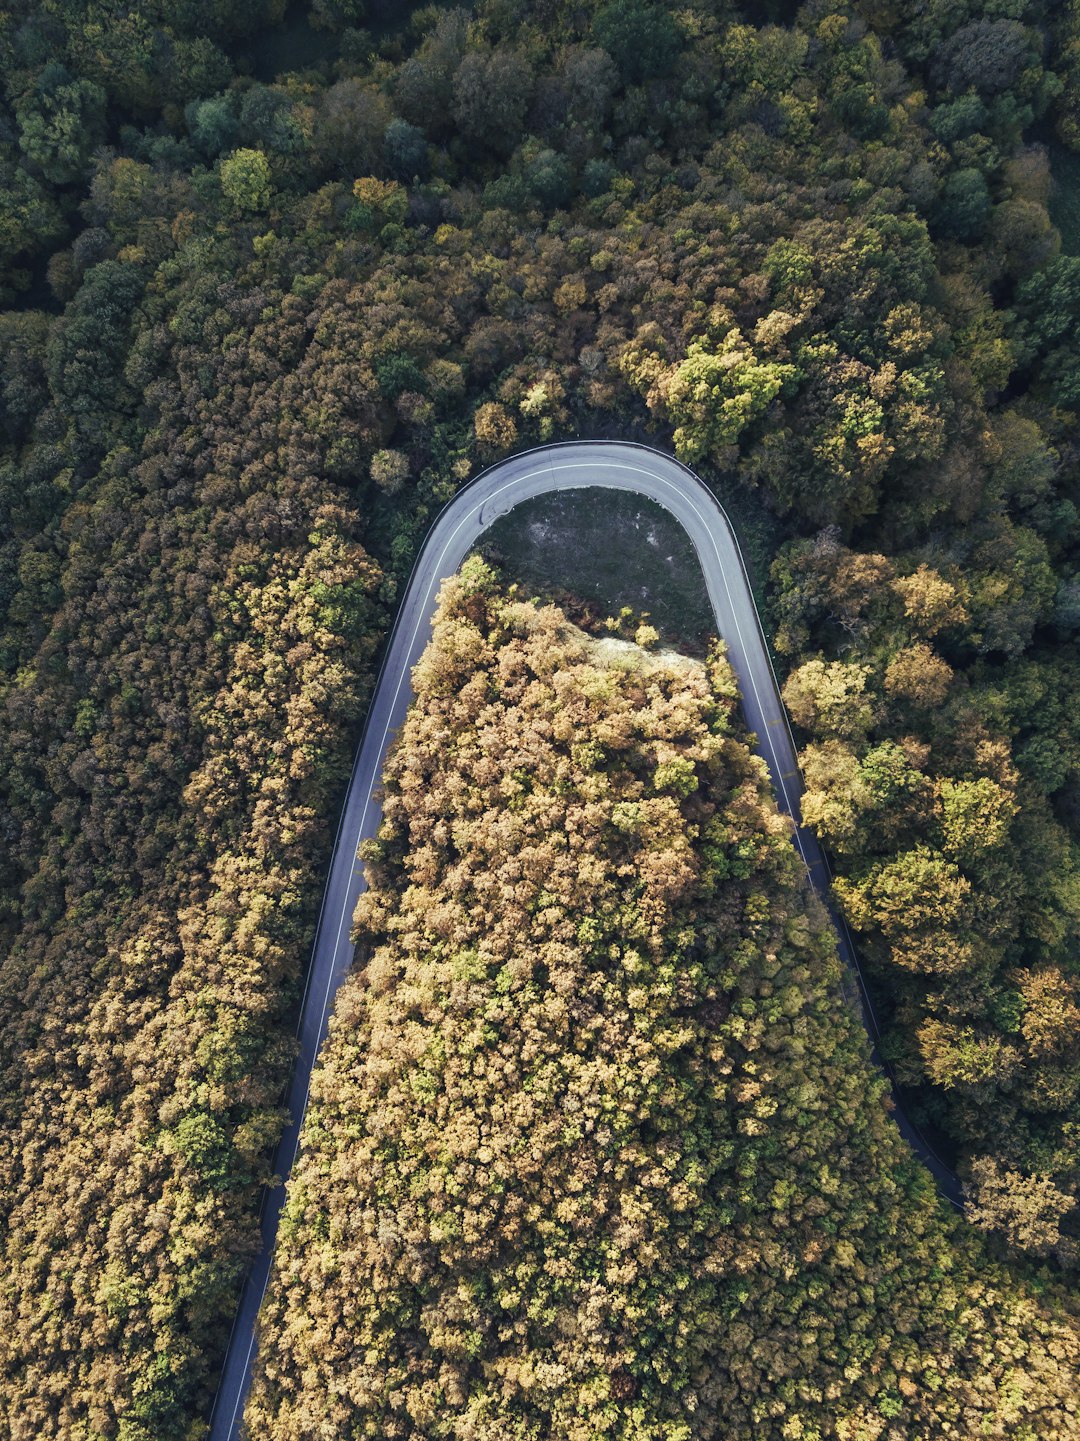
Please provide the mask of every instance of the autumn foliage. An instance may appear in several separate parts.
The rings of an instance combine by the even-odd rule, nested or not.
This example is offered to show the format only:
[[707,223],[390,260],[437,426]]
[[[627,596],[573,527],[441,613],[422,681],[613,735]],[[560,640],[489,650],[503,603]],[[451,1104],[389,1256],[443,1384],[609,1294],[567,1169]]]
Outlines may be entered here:
[[1080,1334],[1059,1299],[1008,1279],[938,1207],[930,1183],[895,1132],[859,1025],[840,996],[832,935],[801,878],[790,834],[732,717],[732,674],[718,653],[706,665],[620,643],[587,641],[556,608],[521,603],[475,560],[444,587],[432,642],[413,675],[416,700],[385,769],[384,823],[363,850],[370,886],[356,914],[361,960],[340,994],[288,1193],[247,1432],[274,1441],[329,1437],[667,1441],[1004,1434],[1029,1440],[1080,1435],[1071,1398]]
[[961,1169],[986,1230],[1025,1265],[1071,1266],[1076,1192],[1080,770],[1080,504],[1078,466],[1080,256],[1054,223],[1067,190],[1050,136],[1077,143],[1080,47],[1076,0],[761,0],[476,0],[470,7],[356,1],[6,0],[0,27],[0,1429],[21,1441],[193,1441],[207,1413],[257,1219],[320,884],[378,647],[431,516],[481,466],[527,444],[583,436],[638,438],[678,451],[740,507],[771,607],[769,623],[804,746],[808,817],[830,849],[886,1027],[888,1059]]
[[[123,457],[68,510],[62,558],[50,547],[50,625],[31,619],[27,660],[5,692],[2,744],[8,898],[0,997],[0,1431],[15,1441],[85,1437],[155,1441],[184,1434],[207,1405],[246,1262],[258,1240],[253,1220],[282,1118],[279,1097],[292,1060],[290,1020],[315,919],[321,858],[365,696],[378,617],[379,570],[356,539],[354,518],[321,478],[264,464],[281,373],[263,373],[262,431],[191,471],[178,453]],[[188,413],[187,454],[208,455],[217,421]]]
[[[829,533],[789,547],[776,564],[778,643],[794,662],[783,690],[789,711],[807,740],[801,757],[807,787],[802,812],[835,856],[836,893],[868,964],[886,1031],[884,1050],[924,1116],[953,1138],[974,1199],[973,1215],[1019,1250],[1074,1259],[1071,1217],[1077,1188],[1075,1134],[1080,1114],[1080,990],[1071,957],[1080,933],[1080,901],[1066,774],[1077,754],[1075,711],[1065,697],[1076,664],[1067,650],[994,661],[978,655],[978,630],[985,614],[979,574],[953,562],[932,566],[924,553],[860,554]],[[991,1173],[1001,1191],[1013,1185],[1020,1210],[1032,1195],[1051,1197],[1037,1246],[1024,1243],[1025,1228],[995,1222],[1009,1207],[984,1203]],[[822,658],[842,645],[844,659]]]

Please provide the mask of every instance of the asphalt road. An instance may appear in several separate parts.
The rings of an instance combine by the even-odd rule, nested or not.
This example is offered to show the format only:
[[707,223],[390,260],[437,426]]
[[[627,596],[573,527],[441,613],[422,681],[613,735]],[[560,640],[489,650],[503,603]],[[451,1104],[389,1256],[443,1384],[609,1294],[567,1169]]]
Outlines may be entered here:
[[[389,642],[359,748],[337,834],[297,1029],[300,1049],[286,1103],[292,1121],[282,1135],[274,1160],[274,1172],[285,1181],[291,1173],[309,1093],[311,1069],[326,1032],[335,992],[352,964],[351,919],[365,880],[356,858],[359,841],[376,833],[382,815],[376,796],[387,746],[404,719],[411,697],[410,674],[430,638],[432,616],[441,582],[455,571],[493,521],[522,501],[550,491],[595,486],[642,494],[669,511],[688,533],[699,559],[716,620],[739,684],[746,723],[758,738],[757,749],[769,768],[779,808],[794,820],[794,841],[814,887],[829,910],[836,927],[841,957],[859,996],[863,1015],[877,1062],[878,1027],[846,925],[830,904],[828,864],[815,837],[800,824],[801,783],[795,747],[735,534],[721,506],[701,480],[674,459],[646,447],[620,442],[596,441],[551,446],[517,455],[482,474],[461,490],[436,519],[419,554]],[[238,1439],[256,1346],[256,1320],[270,1272],[285,1187],[266,1192],[261,1219],[262,1248],[246,1279],[229,1344],[211,1423],[210,1441]],[[901,1133],[932,1174],[941,1194],[958,1208],[963,1200],[959,1182],[910,1123],[897,1099],[895,1115]]]

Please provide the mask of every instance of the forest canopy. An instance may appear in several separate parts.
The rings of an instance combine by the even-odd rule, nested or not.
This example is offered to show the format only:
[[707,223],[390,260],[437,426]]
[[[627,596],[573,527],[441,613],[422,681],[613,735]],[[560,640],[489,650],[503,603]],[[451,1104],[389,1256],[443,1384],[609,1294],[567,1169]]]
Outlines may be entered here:
[[1079,1068],[1077,975],[1080,563],[1076,433],[1080,239],[1057,229],[1080,116],[1080,10],[1039,0],[688,0],[502,0],[409,8],[347,0],[83,4],[76,0],[7,0],[0,25],[0,1427],[19,1441],[191,1441],[208,1412],[275,1140],[295,1014],[339,803],[380,647],[418,543],[436,509],[484,464],[539,440],[618,435],[677,449],[770,540],[766,616],[804,753],[808,816],[829,849],[886,1030],[884,1054],[972,1192],[973,1214],[1018,1272],[1074,1265]]
[[362,844],[369,886],[357,912],[360,964],[341,990],[289,1187],[247,1422],[249,1434],[284,1441],[321,1437],[664,1441],[1006,1435],[1028,1439],[1080,1435],[1073,1396],[1080,1332],[1060,1293],[1011,1278],[939,1207],[931,1183],[892,1125],[858,1017],[841,997],[832,928],[810,893],[766,776],[735,724],[733,675],[717,650],[703,663],[622,642],[587,640],[558,609],[521,601],[475,559],[444,586],[430,645],[414,672],[415,701],[385,768],[384,818],[376,839]]

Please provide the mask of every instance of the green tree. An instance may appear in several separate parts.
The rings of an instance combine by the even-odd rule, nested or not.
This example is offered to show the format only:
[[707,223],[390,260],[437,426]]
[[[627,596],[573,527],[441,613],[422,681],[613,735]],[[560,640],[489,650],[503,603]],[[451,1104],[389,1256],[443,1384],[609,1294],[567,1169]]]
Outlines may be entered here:
[[948,974],[972,965],[972,948],[966,936],[971,885],[951,861],[923,846],[871,867],[858,879],[839,878],[834,885],[849,920],[859,930],[877,929],[889,943],[891,959],[902,968],[919,972]]
[[216,96],[209,99],[190,102],[185,111],[185,118],[192,140],[208,158],[215,159],[233,146],[238,132],[238,119],[229,96]]
[[101,87],[87,80],[72,78],[61,64],[53,62],[42,71],[35,86],[17,103],[16,112],[19,125],[19,145],[29,163],[49,181],[61,185],[78,180],[87,169],[91,154],[104,138],[106,96]]
[[[346,178],[375,173],[382,166],[388,127],[395,123],[390,104],[379,88],[358,78],[340,80],[321,96],[313,147],[321,163]],[[412,171],[405,178],[412,180]]]
[[268,159],[262,151],[243,148],[233,152],[221,161],[220,169],[222,189],[226,198],[236,211],[248,214],[266,210],[269,204],[271,191],[271,173]]
[[973,87],[986,96],[1009,90],[1017,81],[1023,69],[1038,60],[1038,35],[1014,18],[975,18],[959,26],[934,57],[933,70],[939,83],[958,93]]
[[398,116],[389,121],[383,137],[383,149],[388,169],[397,180],[407,183],[418,177],[423,178],[428,168],[427,145],[423,131]]
[[973,167],[964,167],[946,177],[935,213],[935,222],[938,233],[970,244],[980,236],[991,214],[992,203],[988,184],[981,171]]
[[[413,674],[416,697],[386,767],[381,836],[364,849],[368,886],[356,917],[368,959],[342,986],[289,1190],[246,1425],[273,1441],[294,1441],[331,1402],[333,1426],[392,1441],[449,1428],[534,1441],[578,1441],[597,1436],[714,1441],[853,1441],[893,1430],[934,1436],[958,1414],[984,1432],[1049,1424],[1064,1438],[1074,1432],[1069,1381],[1080,1347],[1072,1314],[1049,1309],[1050,1280],[1033,1287],[994,1263],[963,1223],[946,1218],[893,1127],[857,1021],[833,993],[835,956],[819,920],[801,909],[796,855],[726,708],[732,684],[726,663],[638,653],[628,666],[571,625],[566,613],[507,595],[475,557],[443,589],[430,643]],[[1044,1338],[1037,1370],[1015,1385],[1015,1356]],[[746,1276],[779,1257],[781,1281],[748,1288]]]
[[1072,343],[1080,317],[1080,256],[1062,255],[1053,260],[1042,270],[1024,280],[1018,288],[1018,312],[1025,326],[1021,334],[1029,357],[1038,363],[1041,376],[1057,403],[1072,408],[1080,407],[1080,363]]
[[688,463],[724,454],[783,391],[793,386],[799,376],[794,364],[759,357],[737,328],[731,328],[715,346],[702,341],[691,341],[684,359],[668,367],[660,364],[651,348],[647,332],[626,349],[620,366],[633,383],[646,390],[649,404],[672,420],[677,454]]
[[482,145],[499,156],[509,156],[521,138],[532,89],[532,72],[524,56],[508,49],[501,48],[487,52],[471,51],[464,56],[453,79],[452,115],[462,136],[466,141]]
[[593,24],[593,38],[613,59],[626,83],[636,84],[669,71],[678,57],[682,43],[680,31],[669,11],[651,0],[609,0],[597,11]]

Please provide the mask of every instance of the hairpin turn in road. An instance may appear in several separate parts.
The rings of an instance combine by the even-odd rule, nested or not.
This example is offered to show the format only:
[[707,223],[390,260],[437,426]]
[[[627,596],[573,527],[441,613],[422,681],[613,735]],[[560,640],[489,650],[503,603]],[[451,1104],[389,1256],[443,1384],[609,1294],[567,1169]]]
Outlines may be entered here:
[[[524,500],[549,492],[594,486],[631,492],[657,502],[679,522],[695,547],[717,624],[740,688],[745,719],[769,771],[779,808],[794,822],[793,839],[813,886],[832,917],[844,966],[858,992],[863,1018],[878,1065],[878,1027],[847,927],[830,902],[830,872],[818,840],[801,825],[801,784],[795,746],[738,543],[725,512],[704,483],[679,462],[650,448],[623,442],[591,441],[554,445],[520,454],[489,469],[463,488],[437,517],[418,556],[386,649],[339,824],[299,1018],[299,1052],[286,1102],[290,1118],[274,1156],[274,1173],[287,1181],[296,1155],[314,1061],[325,1036],[334,996],[352,962],[351,920],[365,881],[357,859],[358,843],[376,832],[382,818],[376,796],[387,747],[404,719],[411,697],[410,674],[428,642],[439,585],[456,570],[494,520]],[[270,1273],[285,1187],[279,1186],[265,1193],[261,1219],[261,1249],[247,1276],[232,1331],[211,1422],[210,1441],[234,1441],[238,1437],[255,1354],[257,1318]],[[963,1203],[960,1183],[910,1121],[897,1097],[895,1119],[904,1138],[933,1175],[941,1195],[957,1208]]]

